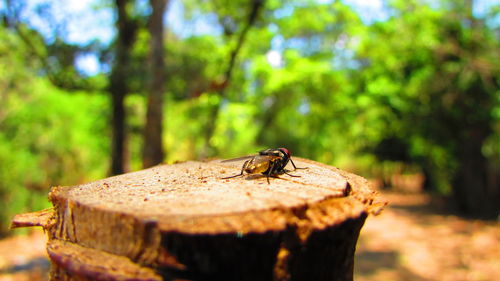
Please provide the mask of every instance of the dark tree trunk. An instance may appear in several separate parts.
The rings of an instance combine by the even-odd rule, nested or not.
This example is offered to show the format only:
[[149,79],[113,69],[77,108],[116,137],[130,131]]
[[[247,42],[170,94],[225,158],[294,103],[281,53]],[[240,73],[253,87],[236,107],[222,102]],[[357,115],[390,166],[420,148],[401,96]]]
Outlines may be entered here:
[[112,107],[112,137],[111,150],[112,158],[111,169],[110,173],[114,175],[124,173],[126,165],[126,113],[124,103],[126,95],[129,91],[129,87],[127,83],[127,78],[129,74],[130,64],[130,53],[136,36],[137,24],[127,10],[127,5],[132,1],[126,0],[116,0],[115,2],[117,13],[117,20],[116,25],[118,32],[116,43],[115,61],[110,76],[110,80],[109,91],[111,95]]
[[145,168],[162,163],[164,156],[164,152],[162,143],[163,121],[163,109],[164,77],[165,70],[164,53],[164,38],[163,17],[167,4],[167,0],[150,0],[150,4],[152,8],[152,13],[150,17],[149,32],[151,37],[150,42],[150,55],[149,60],[150,76],[149,93],[147,105],[147,111],[146,122],[144,132],[143,157],[143,165]]
[[[489,170],[489,160],[483,155],[482,149],[486,141],[493,133],[492,125],[494,122],[489,115],[484,112],[493,112],[494,98],[493,90],[499,86],[492,72],[492,78],[478,77],[462,98],[463,103],[459,106],[465,113],[462,122],[463,130],[460,135],[457,147],[458,164],[457,171],[453,180],[453,190],[456,201],[460,210],[465,214],[484,218],[497,219],[500,214],[500,187],[497,182],[489,180],[489,172],[497,173],[499,169]],[[472,44],[465,46],[460,46],[464,49],[469,48],[474,58],[480,55],[476,52],[481,52],[482,37],[478,20],[473,16],[474,0],[465,0],[465,7],[464,19],[470,23],[470,29],[472,37]]]
[[485,138],[485,134],[479,129],[471,131],[467,139],[460,144],[459,159],[459,166],[454,181],[454,196],[459,208],[463,213],[477,217],[492,218],[496,218],[500,212],[500,188],[488,180],[488,162],[482,153],[482,149]]
[[112,76],[110,86],[110,90],[112,98],[112,107],[113,111],[112,120],[112,157],[111,174],[115,175],[125,173],[125,116],[124,100],[125,94],[123,90],[118,87],[121,83],[117,81],[113,82],[113,80],[118,80],[121,75]]

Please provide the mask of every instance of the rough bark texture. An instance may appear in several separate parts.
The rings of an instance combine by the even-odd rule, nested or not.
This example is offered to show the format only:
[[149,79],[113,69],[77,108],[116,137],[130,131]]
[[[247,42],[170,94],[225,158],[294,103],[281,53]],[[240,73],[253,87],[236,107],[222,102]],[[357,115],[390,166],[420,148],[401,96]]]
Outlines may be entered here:
[[51,279],[55,280],[143,280],[159,281],[163,279],[153,269],[146,267],[141,267],[125,257],[111,254],[97,250],[80,246],[76,244],[56,239],[52,239],[47,246],[47,251],[51,260],[54,265],[51,270]]
[[[316,162],[294,158],[295,164],[309,169],[293,171],[301,178],[293,178],[286,175],[271,179],[270,185],[263,175],[246,175],[240,178],[220,179],[225,176],[239,172],[240,167],[218,161],[206,162],[191,162],[159,166],[78,186],[53,188],[49,196],[54,206],[53,216],[43,225],[49,236],[48,252],[53,263],[52,280],[348,280],[352,280],[354,253],[358,235],[367,215],[379,209],[373,202],[375,195],[368,187],[367,181],[362,178]],[[27,226],[25,215],[17,218]],[[34,219],[41,217],[35,214]]]

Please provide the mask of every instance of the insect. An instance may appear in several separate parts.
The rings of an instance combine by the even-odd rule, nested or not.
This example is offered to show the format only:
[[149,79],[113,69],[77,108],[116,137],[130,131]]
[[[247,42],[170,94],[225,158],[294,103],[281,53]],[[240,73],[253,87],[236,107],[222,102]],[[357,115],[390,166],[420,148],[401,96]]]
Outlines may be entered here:
[[223,162],[229,162],[248,159],[244,163],[241,170],[240,174],[222,178],[222,179],[235,178],[233,177],[243,176],[245,171],[248,174],[256,174],[260,173],[266,176],[268,184],[270,184],[269,177],[276,177],[281,174],[286,174],[292,177],[300,177],[300,176],[289,174],[285,167],[290,161],[293,166],[294,170],[299,169],[307,169],[305,168],[300,168],[296,167],[296,166],[291,158],[290,152],[285,148],[277,148],[275,149],[268,149],[260,151],[257,155],[246,156],[222,161]]

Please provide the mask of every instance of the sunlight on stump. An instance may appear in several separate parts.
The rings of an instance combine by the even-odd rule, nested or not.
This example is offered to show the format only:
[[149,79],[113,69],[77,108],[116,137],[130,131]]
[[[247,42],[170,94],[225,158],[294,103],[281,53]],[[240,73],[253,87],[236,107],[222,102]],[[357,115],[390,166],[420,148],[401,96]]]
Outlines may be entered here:
[[43,226],[49,237],[47,248],[52,263],[51,280],[312,280],[352,280],[354,254],[359,232],[368,214],[377,212],[382,208],[372,202],[377,195],[370,190],[365,179],[329,166],[301,158],[294,158],[295,165],[309,169],[290,172],[301,177],[282,175],[278,178],[270,178],[270,185],[263,175],[245,175],[239,178],[221,179],[223,177],[239,173],[241,168],[238,163],[202,162],[189,162],[154,167],[149,169],[71,187],[54,187],[48,195],[55,209],[15,216],[12,227]]

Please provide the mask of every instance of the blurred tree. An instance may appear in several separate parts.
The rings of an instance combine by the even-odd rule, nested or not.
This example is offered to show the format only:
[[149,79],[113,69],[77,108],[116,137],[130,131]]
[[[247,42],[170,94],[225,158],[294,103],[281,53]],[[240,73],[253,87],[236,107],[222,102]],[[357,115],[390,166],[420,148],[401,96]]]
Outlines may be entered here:
[[43,68],[42,64],[15,30],[0,26],[0,161],[0,223],[0,237],[9,233],[8,228],[11,217],[17,213],[48,208],[47,192],[51,186],[64,184],[69,185],[103,177],[106,166],[105,161],[108,148],[105,138],[95,136],[103,136],[108,129],[101,116],[106,116],[107,103],[104,94],[79,91],[68,92],[54,87],[47,78],[39,75]]
[[115,43],[115,52],[113,66],[110,75],[109,91],[111,95],[112,105],[112,118],[111,173],[114,175],[124,173],[126,170],[127,151],[126,146],[126,115],[124,101],[127,94],[130,93],[130,87],[128,79],[131,74],[131,53],[136,37],[139,26],[139,20],[133,14],[134,4],[132,0],[116,0],[115,3],[117,14],[116,26],[117,30],[117,37]]
[[[409,151],[400,153],[400,161],[408,161],[408,157],[421,166],[433,185],[443,192],[451,189],[460,208],[464,213],[483,216],[497,217],[500,204],[500,187],[488,180],[489,160],[483,153],[487,140],[493,136],[493,129],[498,119],[494,113],[498,108],[500,68],[495,62],[500,60],[498,39],[493,31],[485,23],[485,19],[474,18],[472,14],[471,1],[456,2],[443,0],[441,9],[432,8],[417,1],[395,1],[391,12],[392,16],[388,21],[375,23],[360,45],[358,57],[362,66],[360,73],[360,98],[367,99],[365,114],[376,113],[366,120],[367,126],[376,124],[375,117],[381,125],[376,127],[380,132],[370,145],[375,145],[381,158],[394,157],[380,150],[382,144],[396,141]],[[388,149],[393,152],[394,147]]]
[[500,93],[500,67],[497,62],[500,61],[500,49],[499,38],[486,25],[484,19],[476,18],[473,14],[473,0],[467,0],[461,3],[449,2],[451,6],[451,13],[447,14],[443,23],[443,36],[447,41],[434,51],[437,64],[437,73],[436,78],[428,89],[429,95],[436,96],[441,94],[443,98],[441,110],[436,108],[436,113],[443,117],[442,126],[447,128],[452,139],[442,145],[451,145],[451,149],[457,162],[457,166],[452,176],[453,192],[460,209],[466,213],[486,216],[496,218],[500,213],[500,184],[489,181],[489,166],[492,160],[485,157],[483,150],[488,138],[492,137],[495,122],[494,111],[499,105],[498,97]]
[[[338,1],[321,4],[310,1],[302,2],[298,1],[286,6],[277,6],[269,27],[272,38],[271,50],[254,60],[251,70],[252,88],[254,92],[247,101],[254,103],[259,109],[255,117],[258,130],[256,141],[262,146],[286,146],[295,153],[330,163],[339,159],[339,155],[355,151],[347,140],[347,133],[355,116],[349,95],[352,87],[349,75],[349,66],[340,63],[348,54],[350,46],[356,38],[361,22],[358,16],[345,5]],[[272,61],[271,55],[277,55],[277,61]],[[251,47],[257,49],[256,42]]]
[[40,69],[47,78],[56,86],[64,89],[73,90],[86,90],[93,91],[102,89],[104,84],[100,76],[93,77],[89,77],[78,71],[75,65],[76,58],[85,54],[102,52],[103,48],[97,41],[92,41],[85,44],[76,44],[70,43],[66,40],[67,34],[67,30],[66,26],[69,15],[59,15],[60,20],[55,19],[53,8],[54,3],[48,0],[37,2],[34,14],[49,27],[44,30],[43,35],[29,26],[29,20],[26,15],[28,7],[27,0],[20,0],[16,1],[6,0],[5,9],[0,12],[4,26],[15,31],[23,41],[29,48],[27,51],[36,56],[37,60],[44,66]]
[[[64,181],[84,180],[84,175],[72,173],[62,164],[96,174],[81,163],[102,163],[104,153],[109,156],[106,129],[112,129],[112,174],[125,172],[128,158],[133,169],[148,165],[145,158],[153,158],[151,165],[162,160],[160,132],[162,119],[168,120],[169,130],[162,130],[167,162],[209,156],[216,153],[221,157],[245,153],[265,147],[286,146],[296,154],[343,167],[368,175],[370,171],[407,163],[425,173],[434,190],[453,193],[463,211],[493,215],[498,205],[499,121],[499,67],[498,28],[493,28],[494,10],[483,18],[471,15],[473,1],[443,1],[430,5],[420,0],[388,2],[387,18],[363,25],[359,15],[341,1],[268,0],[236,1],[182,1],[186,25],[182,31],[170,29],[160,32],[159,15],[149,8],[164,1],[138,1],[128,0],[100,1],[101,6],[113,3],[112,8],[116,13],[116,37],[112,45],[105,48],[95,43],[75,47],[65,39],[63,25],[56,22],[51,36],[33,30],[21,14],[27,2],[6,0],[9,12],[1,11],[4,26],[11,31],[0,44],[0,64],[7,66],[3,87],[10,90],[1,96],[0,113],[0,126],[6,131],[0,131],[0,160],[15,158],[11,174],[0,168],[0,181],[25,173],[31,163],[48,163],[49,159],[59,159],[43,168],[43,176],[35,176],[27,186],[42,186],[45,178],[62,179],[62,173],[70,173]],[[111,72],[87,78],[74,69],[75,57],[88,50],[99,54],[103,63],[111,65]],[[110,106],[94,95],[78,100],[78,90],[70,97],[61,97],[67,92],[29,82],[34,77],[45,77],[62,89],[85,89],[85,94],[97,89],[108,89],[114,114],[108,113]],[[50,118],[70,118],[64,108],[49,104],[56,101],[56,97],[67,101],[63,106],[75,112],[75,137],[64,138],[61,131],[46,129],[56,121]],[[99,115],[113,120],[107,125],[93,119],[96,112],[82,104],[100,106]],[[44,18],[51,22],[50,1],[41,1]],[[53,111],[56,117],[49,117],[33,109],[40,105]],[[23,124],[42,135],[40,139],[18,128]],[[82,147],[81,140],[90,143],[95,153],[73,147]],[[87,122],[98,124],[91,141]],[[169,45],[159,47],[163,33],[168,34]],[[158,25],[146,27],[148,16],[153,24],[153,13]],[[47,97],[31,97],[30,92],[47,93]],[[208,24],[215,26],[207,32],[197,28]],[[31,111],[41,124],[25,116]],[[59,149],[46,144],[47,140],[57,142]],[[22,85],[32,85],[28,90],[13,89]],[[169,108],[161,106],[162,92]],[[5,188],[2,197],[7,198],[11,191]],[[54,135],[43,135],[44,130]]]
[[164,14],[168,0],[150,0],[152,11],[149,21],[149,31],[151,39],[150,48],[149,67],[150,71],[149,74],[149,92],[147,104],[147,113],[144,131],[143,154],[143,167],[149,167],[161,163],[164,158],[164,154],[162,137],[163,127],[163,104],[165,63],[164,60]]
[[204,140],[205,144],[201,155],[203,158],[214,153],[214,146],[210,143],[215,131],[221,106],[221,101],[226,99],[226,89],[231,82],[236,64],[238,56],[250,30],[255,24],[259,16],[265,5],[265,0],[250,0],[246,6],[237,1],[232,2],[222,1],[212,1],[213,6],[219,22],[223,29],[226,39],[233,45],[229,51],[225,69],[222,74],[221,78],[214,79],[209,90],[217,94],[217,102],[210,108],[204,133]]

